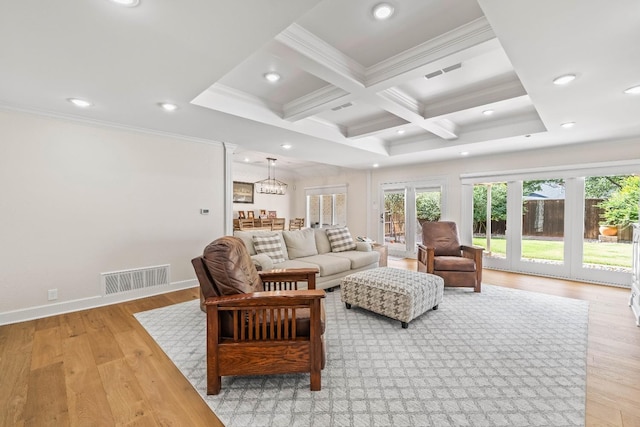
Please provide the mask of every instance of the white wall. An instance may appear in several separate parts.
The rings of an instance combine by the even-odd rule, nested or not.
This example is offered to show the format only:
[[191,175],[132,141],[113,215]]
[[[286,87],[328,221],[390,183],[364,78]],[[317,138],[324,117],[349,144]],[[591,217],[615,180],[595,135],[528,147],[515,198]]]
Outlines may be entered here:
[[[100,273],[170,263],[172,283],[196,285],[190,259],[202,252],[204,245],[223,234],[224,154],[221,144],[196,142],[148,133],[112,128],[22,113],[0,111],[0,319],[0,323],[87,306],[101,305]],[[49,289],[58,289],[58,301],[49,302],[46,296]],[[210,208],[209,216],[199,215],[200,208]]]
[[[286,218],[286,226],[288,226],[288,221],[292,218],[291,209],[292,199],[295,197],[296,191],[293,187],[296,187],[294,179],[284,171],[277,169],[277,179],[289,184],[285,195],[271,195],[254,193],[254,203],[233,203],[233,217],[237,219],[239,210],[246,211],[254,211],[255,218],[257,218],[261,209],[268,211],[272,210],[276,211],[278,218]],[[248,182],[252,183],[267,178],[268,173],[266,164],[262,166],[240,163],[233,163],[233,181]]]

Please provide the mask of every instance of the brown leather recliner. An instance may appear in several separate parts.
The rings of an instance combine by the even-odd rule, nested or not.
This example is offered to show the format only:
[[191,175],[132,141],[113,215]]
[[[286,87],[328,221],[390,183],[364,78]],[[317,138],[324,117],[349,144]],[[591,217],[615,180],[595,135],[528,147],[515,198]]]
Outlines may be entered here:
[[[201,288],[201,305],[207,313],[207,394],[218,394],[221,388],[221,377],[232,375],[254,375],[310,372],[311,391],[321,390],[321,372],[325,363],[325,353],[323,340],[324,326],[324,311],[321,301],[325,296],[324,290],[315,290],[315,280],[317,269],[295,269],[258,272],[255,267],[243,242],[238,238],[227,236],[216,240],[205,248],[203,255],[192,260]],[[298,290],[298,282],[307,282],[308,290]]]
[[475,292],[481,292],[482,272],[482,256],[484,248],[476,246],[470,246],[460,245],[456,223],[442,220],[437,222],[424,222],[422,227],[423,244],[418,244],[418,271],[434,274],[444,278],[445,286],[456,287],[473,287]]

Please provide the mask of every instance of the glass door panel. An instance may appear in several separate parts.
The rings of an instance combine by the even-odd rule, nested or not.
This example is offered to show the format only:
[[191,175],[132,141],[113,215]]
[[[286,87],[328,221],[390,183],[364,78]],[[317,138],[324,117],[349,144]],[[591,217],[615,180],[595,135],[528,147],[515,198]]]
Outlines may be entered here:
[[565,188],[563,179],[523,181],[522,214],[521,261],[558,265],[564,263]]
[[441,193],[440,189],[417,189],[415,193],[415,205],[416,219],[415,244],[422,243],[422,223],[429,221],[439,221],[441,217]]
[[485,247],[485,255],[492,258],[506,259],[506,253],[507,203],[507,186],[506,182],[495,182],[497,183],[480,184],[474,186],[474,216],[473,220],[474,236],[473,241],[474,245]]
[[384,193],[384,239],[389,249],[389,253],[405,253],[407,249],[406,243],[405,228],[406,221],[405,214],[405,190],[385,190]]
[[610,176],[591,176],[585,178],[584,222],[582,268],[613,271],[631,272],[632,248],[632,228],[627,224],[638,221],[638,203],[640,178],[632,175],[614,175]]

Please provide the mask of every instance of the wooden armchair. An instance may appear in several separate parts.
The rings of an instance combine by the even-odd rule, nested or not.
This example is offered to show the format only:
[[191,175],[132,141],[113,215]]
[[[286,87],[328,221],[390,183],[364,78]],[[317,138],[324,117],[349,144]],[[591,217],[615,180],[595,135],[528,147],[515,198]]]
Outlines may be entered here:
[[434,274],[444,278],[445,286],[458,287],[473,287],[475,292],[481,292],[483,247],[474,246],[466,246],[459,243],[457,227],[454,222],[440,221],[436,222],[426,222],[422,224],[423,244],[418,244],[417,271]]
[[[219,394],[221,387],[221,377],[233,375],[256,375],[310,372],[310,390],[321,390],[321,371],[326,363],[323,338],[324,328],[324,313],[321,301],[325,295],[324,291],[315,289],[316,269],[275,270],[258,273],[242,241],[238,238],[227,236],[216,240],[205,248],[203,255],[192,260],[201,288],[201,307],[207,312],[207,394]],[[298,282],[307,282],[308,290],[297,290]]]
[[304,227],[304,218],[293,218],[295,219],[291,219],[289,223],[289,230],[298,230]]
[[255,227],[254,219],[239,219],[238,222],[239,228],[240,230],[244,230]]
[[284,230],[285,228],[285,218],[274,218],[271,225],[271,230]]

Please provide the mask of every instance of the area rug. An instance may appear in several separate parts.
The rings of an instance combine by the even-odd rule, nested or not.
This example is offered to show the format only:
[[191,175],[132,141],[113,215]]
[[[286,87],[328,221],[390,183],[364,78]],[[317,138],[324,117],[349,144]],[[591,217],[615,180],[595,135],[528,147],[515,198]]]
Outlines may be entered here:
[[340,300],[340,292],[327,293],[327,364],[322,373],[322,391],[310,392],[308,374],[241,377],[223,377],[221,394],[214,396],[206,396],[205,329],[205,314],[200,311],[197,300],[137,314],[137,319],[158,343],[226,426],[584,426],[588,302],[487,285],[483,285],[482,293],[478,294],[466,289],[447,289],[438,310],[428,312],[411,322],[408,329],[402,329],[400,323],[358,308],[347,310]]

